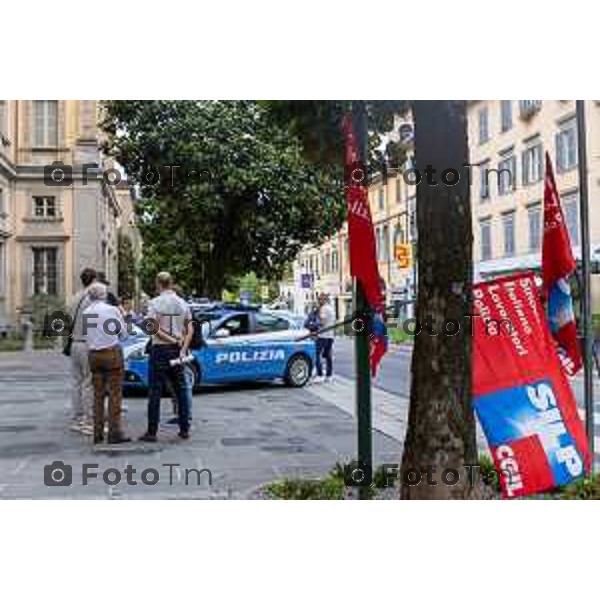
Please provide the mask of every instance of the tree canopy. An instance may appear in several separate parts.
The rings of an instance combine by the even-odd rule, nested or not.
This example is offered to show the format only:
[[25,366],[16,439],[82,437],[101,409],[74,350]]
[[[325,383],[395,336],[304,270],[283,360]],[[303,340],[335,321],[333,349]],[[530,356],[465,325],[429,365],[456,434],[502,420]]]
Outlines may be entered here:
[[105,148],[138,184],[141,198],[136,207],[144,243],[144,258],[141,267],[142,280],[147,282],[157,270],[170,269],[181,285],[202,295],[219,296],[228,280],[252,271],[260,278],[276,279],[305,243],[320,243],[340,228],[345,214],[341,165],[325,165],[317,169],[306,157],[301,139],[291,128],[278,123],[265,106],[253,101],[109,101],[105,103],[104,129],[108,135]]

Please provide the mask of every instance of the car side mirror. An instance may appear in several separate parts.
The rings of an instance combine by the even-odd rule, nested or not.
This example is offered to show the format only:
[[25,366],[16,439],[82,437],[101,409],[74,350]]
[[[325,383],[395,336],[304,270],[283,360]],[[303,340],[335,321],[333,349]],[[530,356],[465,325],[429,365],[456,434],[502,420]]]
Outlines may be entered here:
[[200,330],[202,339],[205,340],[210,336],[211,331],[211,327],[209,322],[205,321],[204,320],[201,324]]
[[225,328],[220,328],[222,329],[218,329],[215,333],[215,338],[226,338],[230,336],[230,332],[229,330]]

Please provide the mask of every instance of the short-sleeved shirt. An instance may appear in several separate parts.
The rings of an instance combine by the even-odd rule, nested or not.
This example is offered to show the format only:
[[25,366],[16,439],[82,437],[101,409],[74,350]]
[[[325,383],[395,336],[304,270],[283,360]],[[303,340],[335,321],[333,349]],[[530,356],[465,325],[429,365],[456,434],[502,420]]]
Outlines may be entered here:
[[320,307],[319,312],[320,328],[331,328],[319,333],[319,337],[326,338],[334,338],[334,329],[331,329],[335,323],[335,314],[332,306],[328,304],[325,304]]
[[88,349],[93,351],[102,350],[119,346],[119,340],[126,339],[127,335],[127,327],[118,308],[102,301],[94,301],[83,313],[82,317],[87,317],[85,320],[85,337]]
[[[166,290],[150,302],[148,309],[147,317],[153,319],[157,320],[162,331],[176,338],[180,338],[184,335],[186,323],[192,320],[191,312],[187,302],[171,290]],[[166,344],[170,343],[154,335],[152,343],[157,345]]]

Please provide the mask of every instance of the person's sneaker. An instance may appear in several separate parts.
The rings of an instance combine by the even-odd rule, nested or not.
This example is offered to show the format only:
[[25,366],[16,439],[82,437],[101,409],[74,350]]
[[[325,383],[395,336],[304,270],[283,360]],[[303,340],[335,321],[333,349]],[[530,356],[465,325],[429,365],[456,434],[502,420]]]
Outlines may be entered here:
[[84,421],[81,425],[79,430],[81,434],[86,436],[90,436],[94,435],[94,428],[93,424],[89,421]]
[[155,434],[151,434],[147,431],[146,433],[138,438],[139,441],[154,443],[157,442],[157,437]]
[[81,431],[81,427],[83,423],[81,419],[73,419],[69,425],[69,429],[70,431],[80,433]]
[[321,376],[317,375],[313,377],[312,382],[312,383],[317,384],[322,383],[323,381],[323,376]]
[[333,379],[333,376],[326,376],[324,379],[324,383],[331,383]]
[[189,431],[180,431],[178,434],[179,437],[183,439],[189,439],[190,435]]
[[98,444],[103,443],[104,439],[104,436],[102,435],[94,435],[94,439],[93,442],[94,444]]

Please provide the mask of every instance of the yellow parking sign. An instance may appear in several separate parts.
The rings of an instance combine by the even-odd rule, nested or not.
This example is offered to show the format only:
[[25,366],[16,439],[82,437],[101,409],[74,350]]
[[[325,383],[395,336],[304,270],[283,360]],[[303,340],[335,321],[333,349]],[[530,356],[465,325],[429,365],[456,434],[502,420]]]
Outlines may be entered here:
[[412,256],[411,258],[412,249],[410,244],[398,243],[395,247],[395,257],[398,264],[399,268],[410,268]]

